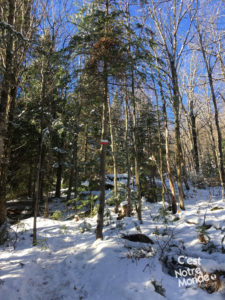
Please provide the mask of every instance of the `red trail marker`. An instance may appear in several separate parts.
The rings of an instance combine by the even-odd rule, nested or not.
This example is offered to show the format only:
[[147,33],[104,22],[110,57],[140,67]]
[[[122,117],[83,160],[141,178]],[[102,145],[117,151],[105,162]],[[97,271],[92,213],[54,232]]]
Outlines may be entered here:
[[101,140],[100,143],[102,145],[108,145],[109,143],[109,141],[107,140]]

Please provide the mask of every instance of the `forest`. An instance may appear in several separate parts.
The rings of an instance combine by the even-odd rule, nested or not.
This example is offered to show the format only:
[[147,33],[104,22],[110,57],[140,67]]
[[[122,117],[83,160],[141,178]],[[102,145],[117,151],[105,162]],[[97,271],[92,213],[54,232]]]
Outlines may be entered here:
[[113,300],[182,299],[225,299],[225,219],[224,215],[225,205],[225,0],[0,0],[0,298],[4,300],[69,299]]

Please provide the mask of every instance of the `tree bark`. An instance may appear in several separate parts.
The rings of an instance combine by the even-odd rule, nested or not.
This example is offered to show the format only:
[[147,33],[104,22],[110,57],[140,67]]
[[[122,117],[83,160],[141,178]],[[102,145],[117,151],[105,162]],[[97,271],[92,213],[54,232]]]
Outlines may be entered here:
[[61,156],[62,155],[58,154],[58,165],[56,177],[56,186],[55,197],[60,198],[61,194],[61,189],[62,173],[62,167]]
[[77,142],[78,144],[78,133],[76,132],[75,134],[73,147],[73,151],[71,163],[72,166],[71,166],[69,182],[68,190],[67,195],[67,200],[70,200],[71,196],[72,188],[74,191],[74,197],[76,197],[77,191],[77,177],[78,173],[77,166],[77,161],[78,147]]
[[156,101],[156,113],[158,128],[157,127],[158,139],[159,159],[159,165],[158,169],[162,185],[161,194],[162,199],[163,203],[163,207],[165,210],[165,182],[163,174],[163,154],[162,143],[161,128],[161,124],[159,112],[159,102],[155,84],[154,78],[152,75],[152,78],[154,86]]
[[[103,239],[103,232],[102,234],[103,228],[104,217],[105,197],[105,165],[106,149],[106,145],[101,144],[100,155],[100,190],[99,205],[97,221],[96,234],[96,239]],[[108,94],[108,79],[107,68],[107,64],[108,63],[104,62],[104,100],[103,105],[102,122],[102,126],[101,139],[106,139],[107,121],[107,114]]]
[[216,143],[213,131],[212,117],[211,111],[210,100],[211,99],[207,98],[208,115],[208,119],[209,133],[209,139],[211,143],[211,149],[212,147],[214,161],[217,169],[219,169],[218,162],[216,147]]
[[170,160],[169,149],[169,134],[167,117],[166,102],[163,91],[162,86],[160,80],[159,82],[160,88],[160,92],[163,104],[163,114],[165,131],[165,135],[166,153],[167,170],[169,182],[172,198],[172,213],[175,214],[176,214],[177,210],[177,201],[176,197],[175,190],[172,173],[171,170]]
[[129,153],[129,143],[128,138],[129,130],[129,126],[128,121],[129,123],[128,103],[128,99],[127,90],[126,88],[125,95],[125,142],[126,160],[127,178],[127,192],[128,210],[128,215],[130,218],[132,209],[131,198],[131,188],[130,190],[131,178],[130,164]]
[[84,178],[86,181],[87,175],[87,168],[86,166],[87,162],[87,158],[88,142],[88,124],[86,124],[85,127],[85,141],[84,146],[85,144],[84,149]]
[[109,120],[109,124],[111,140],[111,146],[113,162],[114,178],[114,197],[117,197],[117,167],[116,150],[115,139],[113,127],[112,121],[111,108],[110,102],[108,98],[108,108]]
[[133,137],[134,155],[134,159],[135,177],[137,193],[137,198],[138,202],[137,203],[137,211],[138,219],[142,225],[142,214],[141,195],[141,189],[140,184],[139,167],[138,151],[137,140],[137,129],[136,110],[136,103],[135,94],[134,83],[134,79],[133,68],[131,71],[131,76],[132,80],[131,85],[132,90],[131,91],[132,104],[133,112],[132,110],[133,128]]
[[37,218],[39,210],[39,205],[41,198],[41,184],[41,180],[43,169],[42,171],[43,165],[43,155],[44,151],[43,139],[44,119],[44,106],[45,102],[46,86],[46,75],[43,64],[42,66],[41,74],[42,78],[41,87],[42,88],[41,93],[41,108],[40,123],[40,127],[39,148],[39,153],[37,167],[37,171],[35,185],[35,199],[34,212],[33,233],[33,246],[37,246]]
[[203,44],[202,35],[199,28],[198,29],[199,40],[200,44],[201,50],[205,64],[207,71],[211,94],[214,108],[214,116],[217,134],[217,148],[218,152],[217,156],[218,164],[218,169],[220,180],[222,192],[222,197],[224,201],[225,199],[225,193],[224,189],[225,181],[225,175],[223,161],[222,141],[222,137],[219,122],[218,112],[217,103],[214,87],[212,75],[212,69],[210,65],[210,61],[207,60],[206,51]]
[[34,173],[33,163],[34,162],[30,161],[29,168],[29,176],[27,186],[27,194],[29,198],[32,198],[33,184],[33,179],[34,175],[33,177]]
[[172,79],[173,99],[172,103],[173,105],[174,114],[175,122],[175,130],[176,150],[176,158],[177,178],[178,188],[179,192],[179,196],[180,208],[184,210],[185,209],[184,204],[183,197],[184,197],[182,181],[182,150],[181,146],[180,129],[179,109],[180,105],[179,93],[178,80],[175,64],[173,57],[170,57],[170,64]]
[[211,71],[209,71],[208,74],[211,92],[214,108],[214,115],[217,133],[217,142],[218,152],[217,156],[218,162],[218,168],[221,186],[222,192],[222,198],[224,202],[225,200],[225,193],[224,189],[225,181],[225,175],[223,161],[222,141],[222,137],[219,122],[218,111],[216,98],[214,88]]
[[[103,239],[103,232],[104,218],[105,196],[105,167],[106,149],[106,145],[101,144],[100,155],[100,186],[99,207],[97,220],[96,235],[96,239]],[[107,110],[108,106],[108,99],[109,95],[108,86],[108,66],[107,59],[105,56],[103,64],[103,69],[104,91],[103,108],[102,119],[102,126],[101,139],[106,139],[107,135],[107,118],[108,114]],[[105,0],[105,13],[107,17],[109,13],[109,0]],[[108,23],[106,23],[105,26],[105,34],[107,35],[109,29],[108,27]]]
[[[12,88],[15,83],[15,77],[13,73],[13,38],[12,34],[9,34],[8,37],[6,49],[6,54],[5,71],[3,75],[1,87],[0,104],[0,226],[7,222],[7,215],[5,198],[6,194],[7,168],[8,170],[7,163],[7,159],[5,155],[7,138],[7,129],[8,115],[10,104],[11,99],[10,94],[10,88]],[[8,15],[7,23],[14,26],[15,8],[15,0],[9,0]]]
[[190,114],[191,124],[191,128],[193,143],[192,154],[194,162],[195,170],[196,174],[199,174],[199,156],[198,151],[197,136],[196,121],[196,117],[194,113],[193,102],[192,98],[191,100],[190,98]]

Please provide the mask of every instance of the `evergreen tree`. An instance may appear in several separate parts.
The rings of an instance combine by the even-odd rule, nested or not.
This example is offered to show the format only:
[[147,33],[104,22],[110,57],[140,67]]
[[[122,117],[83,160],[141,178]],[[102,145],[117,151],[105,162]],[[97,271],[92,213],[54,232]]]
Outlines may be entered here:
[[7,218],[6,207],[6,196],[7,192],[6,188],[7,184],[8,168],[11,150],[11,133],[16,101],[17,91],[19,84],[20,77],[24,69],[24,63],[28,49],[30,45],[29,39],[33,36],[35,24],[32,21],[33,17],[32,15],[33,1],[24,1],[10,0],[1,2],[0,23],[0,40],[1,44],[0,53],[0,74],[1,78],[0,82],[0,226],[6,227],[5,226]]
[[[99,101],[99,105],[102,105],[101,132],[101,140],[107,139],[108,108],[109,90],[109,80],[118,79],[121,75],[125,66],[126,50],[123,41],[123,37],[124,27],[120,17],[121,16],[121,12],[118,8],[116,1],[104,0],[106,1],[94,1],[85,7],[77,14],[75,23],[76,23],[79,32],[74,36],[70,44],[70,49],[78,55],[84,55],[84,67],[82,71],[82,75],[85,82],[88,80],[88,89],[92,90],[91,98],[95,97]],[[99,174],[100,178],[100,202],[98,214],[98,219],[96,233],[96,238],[103,238],[102,232],[103,226],[103,220],[105,197],[105,166],[106,146],[101,144],[100,153],[100,170]],[[93,93],[94,90],[97,94]]]

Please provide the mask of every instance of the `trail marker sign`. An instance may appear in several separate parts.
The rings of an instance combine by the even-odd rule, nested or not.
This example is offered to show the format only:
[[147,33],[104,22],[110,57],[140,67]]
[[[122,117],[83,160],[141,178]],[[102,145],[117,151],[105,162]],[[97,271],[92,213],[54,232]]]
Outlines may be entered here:
[[101,140],[100,143],[102,145],[108,145],[109,143],[109,141],[107,140]]

